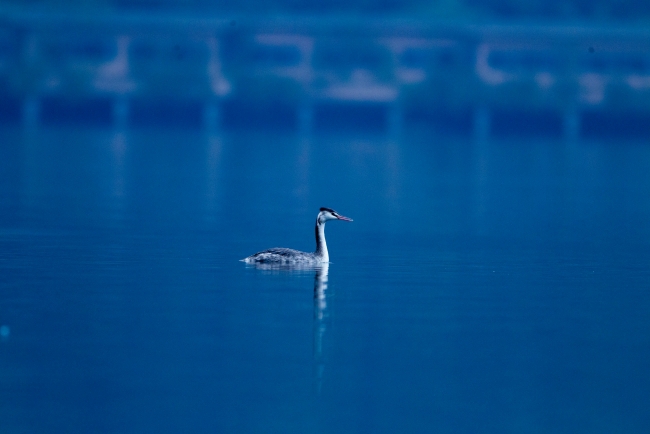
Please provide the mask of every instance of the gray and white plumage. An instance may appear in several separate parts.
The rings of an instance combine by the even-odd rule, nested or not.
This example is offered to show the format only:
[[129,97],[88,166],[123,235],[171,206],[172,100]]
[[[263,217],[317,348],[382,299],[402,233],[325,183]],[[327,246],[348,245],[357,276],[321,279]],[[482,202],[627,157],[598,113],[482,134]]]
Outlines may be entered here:
[[284,248],[272,248],[254,254],[246,258],[241,261],[251,264],[316,264],[329,262],[329,256],[324,232],[325,224],[328,220],[335,220],[352,221],[352,219],[341,215],[332,209],[328,208],[322,207],[317,217],[315,229],[316,244],[316,248],[315,252],[304,252],[292,249]]

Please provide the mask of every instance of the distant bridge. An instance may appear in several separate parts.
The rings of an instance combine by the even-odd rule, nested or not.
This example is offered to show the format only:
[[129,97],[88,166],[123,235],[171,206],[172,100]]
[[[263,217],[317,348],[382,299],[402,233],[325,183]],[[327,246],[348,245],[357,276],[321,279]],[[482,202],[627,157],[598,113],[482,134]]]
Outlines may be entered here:
[[212,128],[243,127],[265,123],[306,132],[317,129],[359,126],[396,132],[410,123],[427,123],[434,128],[486,137],[495,134],[548,134],[573,138],[601,134],[650,136],[650,36],[647,29],[562,27],[444,25],[410,21],[372,21],[311,19],[279,20],[254,20],[124,16],[93,17],[37,16],[6,13],[0,17],[0,121],[33,124],[75,121],[97,122],[125,126],[169,121]]

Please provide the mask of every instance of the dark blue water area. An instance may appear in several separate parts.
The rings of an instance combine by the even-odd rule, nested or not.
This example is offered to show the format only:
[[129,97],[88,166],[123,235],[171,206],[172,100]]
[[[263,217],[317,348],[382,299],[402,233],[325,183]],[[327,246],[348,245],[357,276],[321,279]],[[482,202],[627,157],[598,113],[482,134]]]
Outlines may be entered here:
[[[216,432],[305,433],[576,433],[647,433],[650,429],[650,147],[648,141],[579,141],[522,139],[482,141],[439,136],[427,130],[407,132],[398,138],[351,132],[311,136],[246,132],[211,134],[196,130],[143,128],[120,132],[106,128],[65,126],[29,131],[7,127],[0,130],[0,431],[65,433]],[[313,226],[319,206],[327,206],[353,218],[354,222],[328,222],[327,237],[332,264],[320,270],[256,269],[237,260],[274,245],[313,250]]]

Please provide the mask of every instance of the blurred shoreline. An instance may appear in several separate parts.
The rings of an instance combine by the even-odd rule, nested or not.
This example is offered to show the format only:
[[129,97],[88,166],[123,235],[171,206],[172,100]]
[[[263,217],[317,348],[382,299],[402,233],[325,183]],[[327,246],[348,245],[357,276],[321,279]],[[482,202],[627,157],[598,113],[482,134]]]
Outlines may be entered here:
[[612,135],[647,136],[650,132],[650,30],[643,26],[512,24],[474,24],[393,18],[389,19],[344,17],[216,18],[182,14],[94,13],[90,9],[76,14],[27,13],[24,8],[0,8],[0,122],[30,125],[75,121],[124,126],[167,121],[214,129],[268,124],[298,131],[362,127],[396,133],[409,124],[424,123],[441,130],[484,137],[497,133],[541,133],[571,139],[587,136]]

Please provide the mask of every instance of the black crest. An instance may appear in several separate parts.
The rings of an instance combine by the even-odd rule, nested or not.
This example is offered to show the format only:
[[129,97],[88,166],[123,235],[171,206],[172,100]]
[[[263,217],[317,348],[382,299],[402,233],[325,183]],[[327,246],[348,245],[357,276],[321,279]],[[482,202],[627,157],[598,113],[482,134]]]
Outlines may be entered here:
[[321,212],[326,211],[327,211],[333,214],[336,214],[336,210],[335,212],[333,209],[325,207],[321,207],[320,210]]

